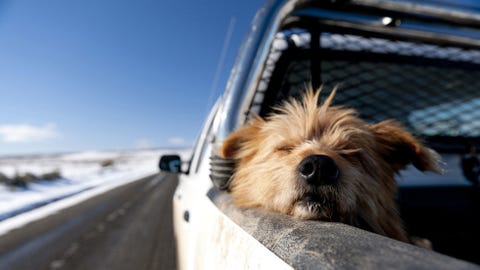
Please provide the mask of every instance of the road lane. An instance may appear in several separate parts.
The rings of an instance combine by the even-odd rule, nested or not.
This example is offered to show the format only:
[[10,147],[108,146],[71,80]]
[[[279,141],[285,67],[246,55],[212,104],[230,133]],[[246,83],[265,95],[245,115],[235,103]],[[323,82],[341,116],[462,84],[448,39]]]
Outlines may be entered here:
[[43,220],[38,221],[0,237],[0,269],[158,269],[175,269],[175,249],[172,224],[172,196],[178,180],[176,175],[170,174],[159,174],[123,186],[64,210]]

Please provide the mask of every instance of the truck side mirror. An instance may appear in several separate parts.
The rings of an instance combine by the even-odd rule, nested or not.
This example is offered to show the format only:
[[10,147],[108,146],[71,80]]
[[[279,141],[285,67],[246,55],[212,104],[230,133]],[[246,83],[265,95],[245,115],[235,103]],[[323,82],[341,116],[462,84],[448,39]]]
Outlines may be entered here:
[[164,155],[160,157],[159,165],[159,169],[162,171],[171,172],[176,173],[181,172],[181,163],[182,165],[181,159],[179,155]]

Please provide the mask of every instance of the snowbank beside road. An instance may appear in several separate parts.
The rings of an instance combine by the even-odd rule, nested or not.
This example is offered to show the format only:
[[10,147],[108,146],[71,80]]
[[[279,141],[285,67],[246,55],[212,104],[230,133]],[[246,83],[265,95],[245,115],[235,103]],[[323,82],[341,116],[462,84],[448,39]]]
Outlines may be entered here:
[[[184,161],[189,159],[190,150],[164,150],[119,151],[103,152],[92,151],[59,155],[12,157],[0,158],[0,172],[12,178],[15,174],[31,173],[38,175],[54,171],[59,171],[63,178],[53,181],[45,181],[41,180],[29,183],[27,188],[13,188],[0,183],[0,224],[12,218],[53,202],[59,201],[77,194],[81,194],[88,190],[103,189],[109,190],[114,187],[134,181],[158,172],[158,165],[159,157],[163,154],[179,153]],[[107,160],[112,162],[109,166],[101,166]]]

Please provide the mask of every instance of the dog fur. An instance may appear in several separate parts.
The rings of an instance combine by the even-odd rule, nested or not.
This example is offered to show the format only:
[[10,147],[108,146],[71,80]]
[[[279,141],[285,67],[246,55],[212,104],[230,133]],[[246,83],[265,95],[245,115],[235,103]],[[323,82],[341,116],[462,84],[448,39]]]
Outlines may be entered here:
[[[265,119],[258,117],[228,136],[220,148],[221,156],[236,160],[236,165],[230,188],[235,204],[242,207],[259,207],[293,216],[302,219],[342,222],[405,242],[411,242],[405,231],[397,210],[395,199],[397,188],[394,175],[409,164],[413,164],[419,171],[431,171],[440,173],[439,162],[439,155],[424,146],[398,123],[392,120],[369,124],[357,117],[357,112],[353,109],[331,105],[336,88],[321,105],[317,105],[321,89],[317,91],[308,90],[301,101],[291,98]],[[338,168],[338,178],[334,183],[317,185],[312,185],[299,176],[299,164],[308,157],[314,155],[326,156],[332,159]]]

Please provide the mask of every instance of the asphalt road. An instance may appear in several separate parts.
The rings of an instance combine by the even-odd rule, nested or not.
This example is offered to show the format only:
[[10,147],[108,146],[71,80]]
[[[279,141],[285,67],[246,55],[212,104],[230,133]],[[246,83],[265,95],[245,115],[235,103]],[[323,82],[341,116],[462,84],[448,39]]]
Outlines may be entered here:
[[80,269],[133,269],[137,270],[148,269],[176,269],[175,247],[172,224],[172,196],[178,180],[175,174],[158,174],[115,189],[48,217],[11,232],[4,236],[0,236],[0,270],[59,269],[67,269],[71,270]]

